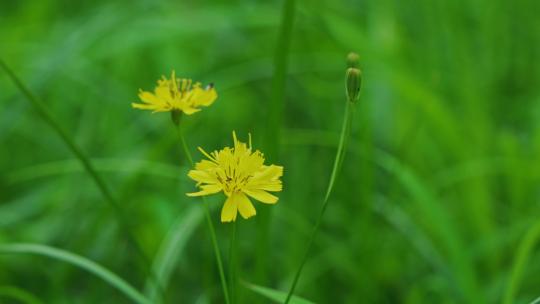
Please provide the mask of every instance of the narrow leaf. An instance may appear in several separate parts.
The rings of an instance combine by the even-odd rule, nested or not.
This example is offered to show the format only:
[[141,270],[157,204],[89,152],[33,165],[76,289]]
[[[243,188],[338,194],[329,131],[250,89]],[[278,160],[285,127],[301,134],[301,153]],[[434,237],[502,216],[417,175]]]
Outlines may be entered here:
[[[272,300],[277,303],[283,303],[287,297],[287,293],[273,289],[253,284],[245,282],[242,284],[254,292],[267,298]],[[289,303],[294,304],[314,304],[314,302],[293,295],[289,302]]]
[[44,245],[24,243],[15,243],[13,244],[6,244],[0,245],[0,254],[33,254],[47,257],[71,264],[87,271],[97,276],[113,287],[120,291],[137,303],[142,304],[148,304],[152,303],[148,300],[132,286],[117,275],[100,265],[86,258],[69,252]]

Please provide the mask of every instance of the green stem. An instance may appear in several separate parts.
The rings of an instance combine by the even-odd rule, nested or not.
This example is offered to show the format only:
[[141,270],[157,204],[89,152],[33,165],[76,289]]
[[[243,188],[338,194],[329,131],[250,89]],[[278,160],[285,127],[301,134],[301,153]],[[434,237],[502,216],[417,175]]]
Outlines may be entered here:
[[238,303],[237,285],[238,286],[237,278],[238,280],[237,273],[237,258],[236,258],[238,250],[237,249],[236,239],[237,229],[237,224],[235,220],[232,224],[231,231],[230,249],[229,256],[230,291],[231,299],[231,303]]
[[0,66],[8,75],[16,86],[30,102],[34,108],[42,118],[57,134],[81,163],[86,171],[90,176],[102,194],[105,199],[113,209],[117,218],[121,228],[136,251],[143,261],[146,272],[151,278],[163,295],[163,291],[157,280],[157,277],[151,269],[150,260],[144,252],[141,246],[132,234],[130,229],[131,225],[127,217],[102,178],[97,172],[87,156],[84,153],[80,147],[72,140],[68,134],[54,118],[45,105],[31,93],[29,89],[24,84],[8,66],[0,58]]
[[307,261],[309,254],[323,217],[329,202],[329,198],[334,187],[337,175],[341,167],[345,154],[352,122],[354,107],[354,103],[349,101],[348,100],[346,108],[338,147],[332,171],[327,189],[320,212],[313,229],[307,246],[300,264],[295,275],[290,289],[284,302],[286,304],[289,302],[294,292],[304,266]]
[[[222,288],[225,299],[226,304],[231,304],[230,299],[222,261],[220,251],[218,246],[217,239],[214,226],[211,217],[208,205],[204,196],[202,196],[202,199],[204,207],[206,221],[209,229],[214,252],[219,272]],[[185,154],[192,168],[194,165],[193,159],[185,140],[181,129],[180,124],[177,124],[177,129],[180,140]]]
[[[281,16],[278,35],[274,51],[273,70],[273,74],[271,86],[272,92],[267,109],[266,122],[264,130],[264,151],[271,163],[279,157],[282,138],[282,129],[285,105],[288,64],[290,49],[292,38],[295,15],[296,0],[283,0],[281,10]],[[261,212],[257,217],[258,226],[256,239],[257,257],[255,267],[255,276],[257,282],[266,282],[269,274],[268,267],[269,263],[270,241],[270,229],[273,211],[270,209],[266,212]]]
[[529,228],[524,237],[517,248],[517,252],[513,264],[508,284],[504,295],[503,302],[505,304],[513,304],[520,284],[523,278],[527,263],[537,244],[540,240],[540,221]]

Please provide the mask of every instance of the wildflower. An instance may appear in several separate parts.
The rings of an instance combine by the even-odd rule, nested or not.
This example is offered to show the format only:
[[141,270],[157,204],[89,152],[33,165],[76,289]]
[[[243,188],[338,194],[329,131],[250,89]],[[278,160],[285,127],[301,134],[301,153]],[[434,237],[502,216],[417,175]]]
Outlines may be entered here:
[[198,192],[186,194],[190,196],[202,196],[217,193],[222,191],[227,197],[221,213],[221,222],[235,221],[238,213],[246,219],[255,215],[256,211],[248,196],[253,198],[263,203],[275,204],[279,198],[267,192],[282,191],[282,183],[280,178],[283,174],[283,167],[274,165],[264,165],[264,155],[259,151],[252,152],[251,137],[249,139],[249,146],[237,140],[236,135],[233,131],[234,148],[226,147],[219,151],[215,151],[209,154],[200,148],[199,149],[208,159],[197,163],[194,170],[189,171],[188,176],[197,182],[197,186],[202,190]]
[[201,106],[209,106],[217,99],[217,94],[212,84],[203,89],[200,82],[193,83],[191,79],[181,78],[176,78],[175,71],[172,71],[171,80],[164,77],[158,81],[153,93],[141,90],[139,92],[139,97],[143,103],[132,103],[132,107],[137,109],[150,110],[157,112],[163,112],[170,111],[178,114],[182,112],[189,115],[199,111]]

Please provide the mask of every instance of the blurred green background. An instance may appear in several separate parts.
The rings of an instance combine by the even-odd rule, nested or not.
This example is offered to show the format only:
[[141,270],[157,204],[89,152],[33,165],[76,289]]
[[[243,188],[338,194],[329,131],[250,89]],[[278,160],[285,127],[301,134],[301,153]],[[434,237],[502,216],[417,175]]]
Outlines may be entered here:
[[[540,188],[540,4],[537,0],[296,1],[293,27],[281,27],[283,1],[0,1],[0,56],[44,103],[96,166],[132,223],[131,231],[152,261],[169,238],[175,238],[165,296],[166,303],[224,303],[212,249],[199,201],[185,196],[195,185],[186,179],[187,165],[168,114],[152,114],[131,109],[139,88],[151,90],[157,79],[175,69],[178,75],[216,85],[219,98],[213,106],[183,120],[188,143],[198,159],[197,145],[211,151],[231,144],[233,129],[245,140],[250,131],[255,146],[263,150],[270,162],[285,166],[284,189],[275,207],[256,203],[257,217],[238,221],[240,277],[245,281],[284,291],[288,289],[322,201],[337,144],[345,104],[344,83],[346,53],[358,51],[364,79],[345,163],[296,294],[317,303],[528,303],[540,296],[540,253],[537,249]],[[2,70],[0,80],[0,243],[43,243],[84,256],[108,268],[142,291],[148,277],[143,260],[134,252],[113,211],[75,157]],[[35,255],[0,254],[0,303],[20,303],[13,298],[34,297],[45,303],[132,303],[126,296],[90,273],[62,262]],[[216,195],[210,202],[222,253],[226,263],[231,226],[218,222],[223,195]],[[241,286],[239,300],[244,303],[267,303],[267,299]],[[281,95],[279,71],[276,58],[287,58],[285,89]],[[290,33],[290,49],[279,39],[280,33]]]

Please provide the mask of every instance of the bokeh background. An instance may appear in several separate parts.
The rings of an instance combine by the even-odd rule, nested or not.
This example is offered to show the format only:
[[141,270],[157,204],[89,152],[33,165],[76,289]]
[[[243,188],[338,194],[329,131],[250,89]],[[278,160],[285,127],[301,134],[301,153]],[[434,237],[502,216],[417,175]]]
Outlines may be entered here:
[[[294,2],[294,23],[282,26],[284,1],[0,1],[0,57],[15,71],[89,157],[131,221],[131,231],[152,261],[173,238],[165,298],[167,303],[223,303],[217,270],[200,202],[183,194],[195,188],[185,177],[188,167],[168,115],[132,110],[139,89],[152,90],[157,79],[175,69],[177,74],[215,85],[220,97],[214,105],[182,121],[188,142],[198,159],[197,145],[211,151],[232,143],[232,129],[245,139],[250,132],[255,146],[263,150],[270,162],[285,166],[284,189],[276,206],[256,204],[258,216],[238,222],[240,277],[245,281],[286,292],[300,259],[323,197],[335,153],[345,105],[344,80],[347,52],[358,51],[364,78],[361,96],[356,108],[348,154],[310,258],[297,289],[297,294],[315,303],[529,303],[540,296],[540,254],[538,250],[540,199],[540,3],[534,0],[348,1],[315,0]],[[0,243],[40,243],[79,254],[113,271],[142,292],[148,278],[143,261],[131,247],[115,215],[77,159],[2,71],[0,77]],[[0,254],[0,303],[61,303],[132,303],[127,297],[97,277],[72,265],[37,255]],[[226,263],[231,226],[218,223],[223,196],[217,195],[209,201],[223,256]],[[268,303],[267,299],[241,285],[239,299],[242,303]],[[285,66],[285,79],[278,75]],[[284,57],[288,65],[279,67]]]

